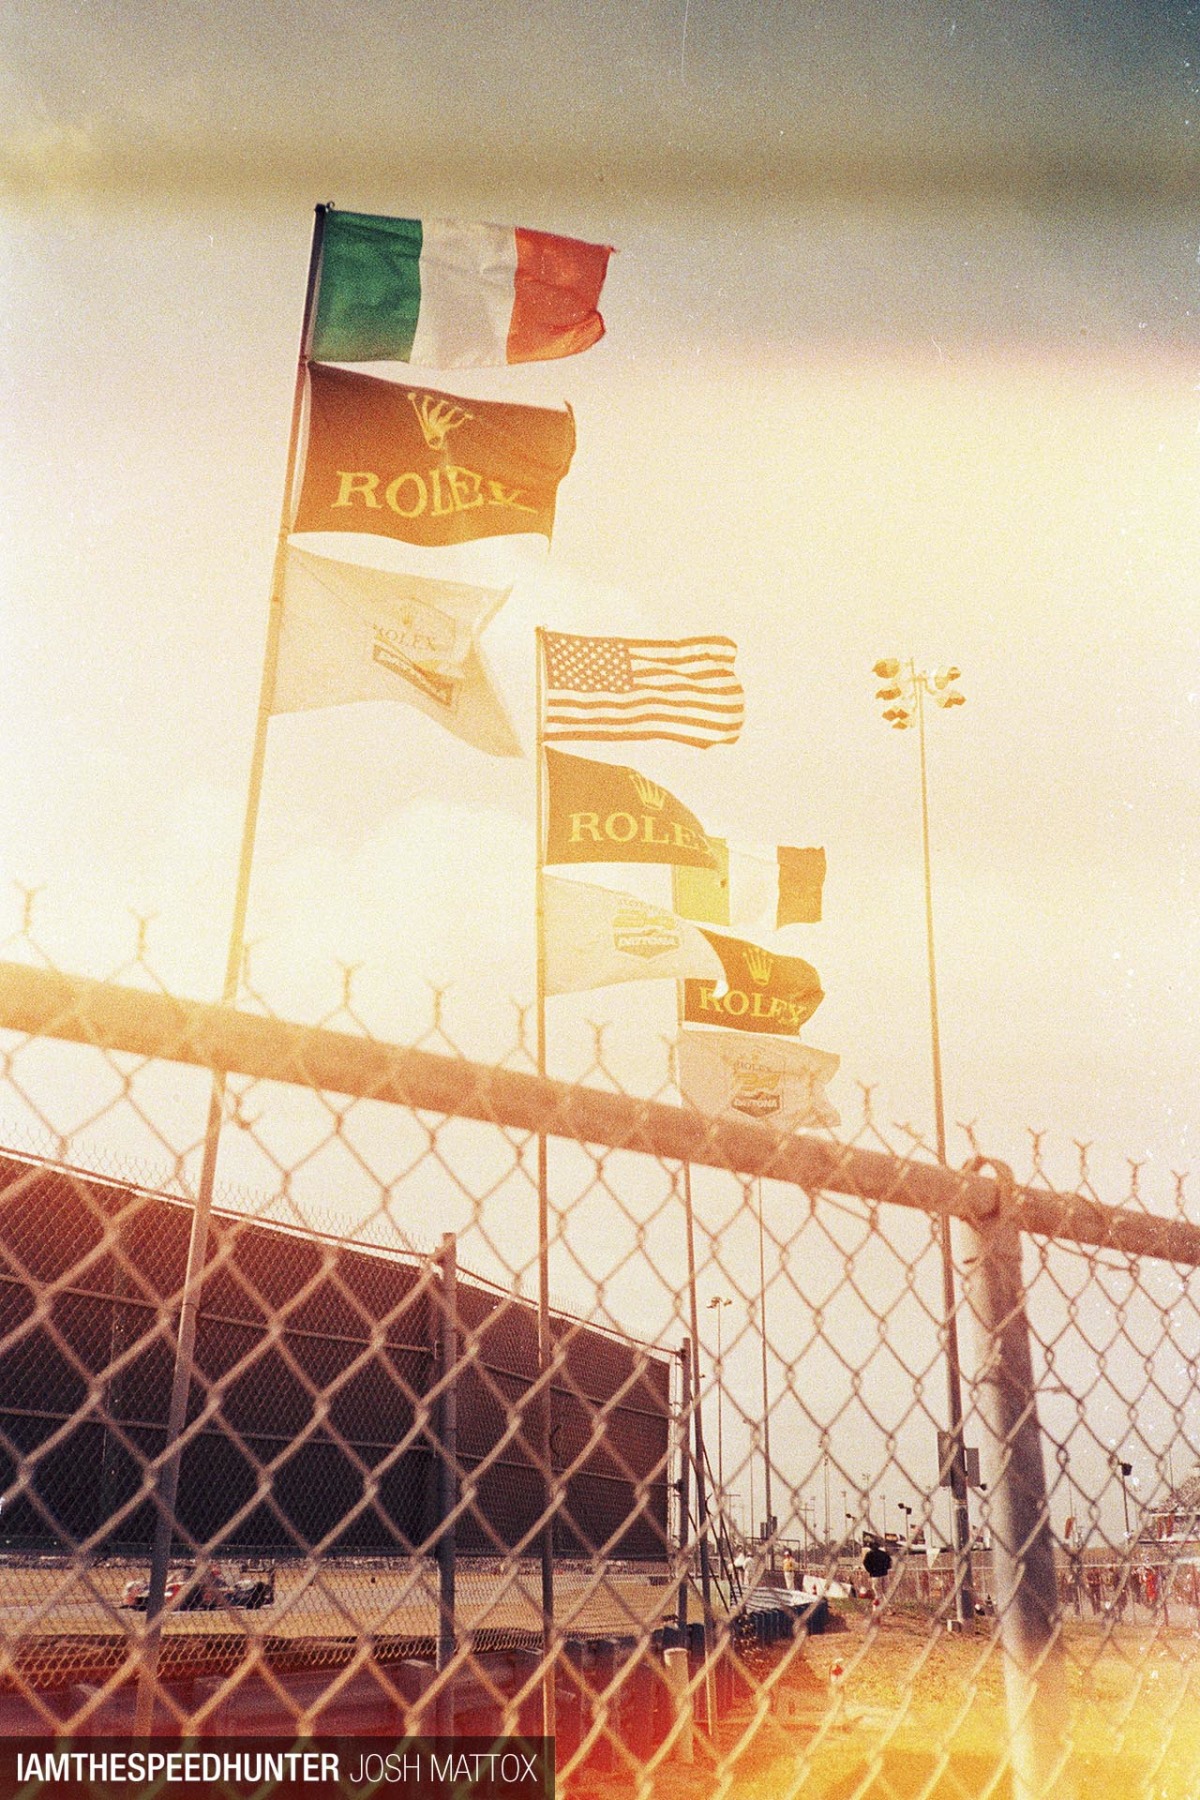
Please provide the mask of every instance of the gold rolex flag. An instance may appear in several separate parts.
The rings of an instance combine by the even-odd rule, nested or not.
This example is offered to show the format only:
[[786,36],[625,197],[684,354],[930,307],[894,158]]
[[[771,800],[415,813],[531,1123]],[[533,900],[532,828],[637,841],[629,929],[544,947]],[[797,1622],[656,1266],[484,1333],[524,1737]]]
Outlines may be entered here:
[[716,855],[698,819],[667,790],[630,767],[576,756],[546,747],[549,806],[545,859],[546,864],[638,862],[716,867]]
[[841,1118],[829,1102],[824,1088],[840,1067],[840,1057],[808,1046],[765,1039],[752,1039],[734,1031],[682,1032],[676,1046],[676,1077],[685,1102],[712,1119],[752,1118],[785,1130],[838,1126]]
[[576,439],[571,412],[496,401],[474,400],[379,379],[350,370],[309,363],[309,427],[303,477],[293,528],[298,533],[352,532],[380,535],[423,546],[447,546],[497,535],[552,532],[558,484],[569,468]]
[[694,976],[705,977],[724,987],[724,974],[720,960],[698,927],[665,910],[622,892],[579,882],[543,876],[542,892],[545,927],[545,992],[555,994],[578,991],[622,982]]
[[728,986],[723,995],[708,980],[687,980],[684,986],[684,1018],[687,1022],[723,1026],[739,1031],[795,1036],[825,996],[816,970],[801,958],[777,954],[757,944],[705,930],[703,934],[717,952],[724,968]]
[[397,700],[412,705],[482,751],[499,756],[520,756],[520,744],[478,648],[478,633],[506,598],[506,592],[406,576],[321,556],[287,546],[277,675],[271,711],[280,713],[369,700]]

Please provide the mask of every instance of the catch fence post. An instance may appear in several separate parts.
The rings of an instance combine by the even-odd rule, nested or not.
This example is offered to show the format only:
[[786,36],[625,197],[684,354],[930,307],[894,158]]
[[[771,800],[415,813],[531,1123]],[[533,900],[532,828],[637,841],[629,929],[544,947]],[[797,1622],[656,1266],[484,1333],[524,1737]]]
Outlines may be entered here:
[[[440,1282],[436,1292],[440,1315],[438,1367],[442,1384],[438,1407],[439,1495],[437,1557],[439,1573],[439,1629],[437,1651],[437,1670],[442,1671],[452,1663],[457,1649],[456,1618],[456,1510],[459,1494],[458,1474],[457,1395],[459,1337],[457,1311],[457,1255],[455,1234],[443,1234],[439,1258]],[[439,1699],[439,1710],[447,1724],[452,1713],[450,1690],[444,1690]]]
[[976,1334],[976,1371],[970,1388],[980,1424],[983,1458],[987,1469],[994,1597],[1004,1657],[1005,1693],[1014,1800],[1070,1800],[1076,1790],[1068,1762],[1071,1747],[1067,1681],[1053,1543],[1021,1265],[1021,1242],[1011,1169],[991,1158],[975,1157],[965,1167],[970,1175],[993,1169],[995,1182],[977,1189],[964,1287]]
[[678,1494],[679,1498],[678,1569],[677,1618],[686,1643],[690,1581],[689,1564],[690,1461],[691,1405],[691,1339],[685,1337],[678,1353],[681,1373]]

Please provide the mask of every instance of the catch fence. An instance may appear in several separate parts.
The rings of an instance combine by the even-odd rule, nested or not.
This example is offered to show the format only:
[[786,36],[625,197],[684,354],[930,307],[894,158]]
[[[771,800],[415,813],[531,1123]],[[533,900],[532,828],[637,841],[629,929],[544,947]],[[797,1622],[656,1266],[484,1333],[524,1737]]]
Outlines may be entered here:
[[[1162,1797],[1197,1793],[1200,1734],[1195,1718],[1200,1502],[1194,1397],[1200,1339],[1194,1287],[1200,1232],[1183,1213],[1104,1203],[1086,1175],[1067,1193],[977,1154],[959,1171],[939,1166],[918,1141],[895,1148],[867,1113],[854,1132],[786,1135],[622,1093],[608,1068],[575,1085],[435,1047],[378,1043],[351,1014],[314,1026],[176,999],[146,975],[104,984],[59,974],[26,943],[0,970],[0,1261],[0,1732],[258,1733],[547,1730],[555,1739],[560,1791],[860,1796],[1100,1791]],[[167,1414],[205,1109],[215,1070],[223,1083],[222,1173],[206,1252],[182,1433],[173,1445]],[[948,1431],[940,1228],[952,1220],[964,1418],[962,1439]],[[165,1606],[146,1595],[165,1466],[181,1450]],[[548,1168],[548,1231],[537,1234],[539,1140]],[[875,1542],[891,1564],[871,1582],[862,1553]]]

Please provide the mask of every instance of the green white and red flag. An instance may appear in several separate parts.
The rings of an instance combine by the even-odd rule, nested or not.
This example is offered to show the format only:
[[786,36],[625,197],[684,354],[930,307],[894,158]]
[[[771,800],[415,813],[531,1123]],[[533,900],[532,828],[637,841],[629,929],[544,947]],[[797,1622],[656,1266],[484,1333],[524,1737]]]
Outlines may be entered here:
[[779,844],[773,856],[739,845],[727,845],[724,840],[709,838],[719,858],[717,870],[675,870],[673,907],[678,914],[691,920],[723,926],[736,925],[754,929],[783,928],[794,923],[817,923],[822,918],[822,894],[826,871],[826,851],[820,847],[799,848]]
[[597,307],[612,247],[514,226],[441,220],[397,219],[330,209],[325,216],[311,353],[316,360],[358,363],[392,359],[432,368],[491,366],[564,357],[589,348],[606,329]]

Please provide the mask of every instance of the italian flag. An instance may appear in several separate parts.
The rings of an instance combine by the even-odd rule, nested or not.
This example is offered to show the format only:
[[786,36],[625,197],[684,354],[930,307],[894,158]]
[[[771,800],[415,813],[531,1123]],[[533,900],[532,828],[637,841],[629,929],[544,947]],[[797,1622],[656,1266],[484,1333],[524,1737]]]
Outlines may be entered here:
[[357,363],[391,359],[434,368],[491,366],[563,357],[586,349],[603,335],[604,323],[597,306],[612,248],[518,227],[436,220],[406,220],[331,210],[325,215],[319,280],[310,354],[317,361]]

